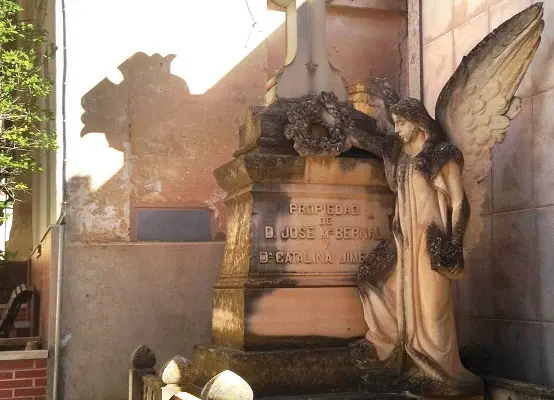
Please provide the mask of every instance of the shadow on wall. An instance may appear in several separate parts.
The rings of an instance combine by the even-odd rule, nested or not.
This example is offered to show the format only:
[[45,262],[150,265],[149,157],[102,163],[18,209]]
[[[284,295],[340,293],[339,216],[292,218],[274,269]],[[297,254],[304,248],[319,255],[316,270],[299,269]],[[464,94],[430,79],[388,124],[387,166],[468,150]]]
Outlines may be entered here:
[[[176,114],[181,106],[191,100],[191,96],[187,83],[181,78],[170,73],[170,64],[177,55],[171,54],[163,58],[159,53],[149,56],[141,52],[137,52],[118,67],[123,76],[123,80],[117,84],[106,78],[84,95],[81,102],[84,112],[81,118],[84,126],[81,132],[81,137],[94,132],[104,132],[110,147],[123,152],[129,149],[131,131],[142,121],[148,124],[140,127],[146,135],[157,128],[163,128],[166,115]],[[148,115],[148,121],[135,120],[142,115]]]
[[82,97],[81,104],[84,110],[82,117],[83,126],[78,142],[73,142],[69,156],[71,168],[68,186],[68,238],[70,242],[92,243],[123,242],[131,240],[132,212],[134,206],[185,207],[212,210],[212,237],[219,238],[225,233],[224,192],[216,184],[212,171],[232,159],[232,152],[237,148],[239,127],[244,121],[249,106],[262,104],[268,77],[266,45],[263,43],[254,49],[210,89],[201,94],[192,95],[185,79],[171,73],[171,64],[176,56],[172,54],[164,57],[157,53],[151,56],[139,51],[118,66],[123,79],[116,84],[106,77]]
[[[122,75],[121,81],[102,79],[81,98],[83,127],[78,137],[70,137],[68,194],[67,203],[67,259],[64,294],[63,358],[66,398],[102,398],[125,399],[126,370],[121,363],[139,343],[147,343],[164,357],[178,353],[191,357],[192,345],[210,337],[211,287],[218,274],[222,247],[214,244],[187,250],[187,246],[167,246],[173,250],[152,252],[152,246],[75,246],[74,243],[101,243],[126,242],[130,240],[132,208],[137,205],[176,206],[190,205],[212,209],[216,222],[215,231],[224,232],[223,192],[217,188],[212,171],[231,159],[237,144],[238,129],[249,106],[262,103],[269,72],[282,64],[284,32],[282,28],[253,50],[203,94],[191,95],[189,89],[195,83],[170,73],[174,55],[135,53],[118,67]],[[362,60],[353,65],[349,53],[335,53],[349,69],[351,82],[367,76],[371,68]],[[391,45],[381,69],[398,64],[400,58],[396,46]],[[354,22],[385,31],[384,25],[365,24],[365,16]],[[78,377],[85,375],[90,390],[83,392]],[[368,40],[363,50],[377,52],[374,42]],[[403,25],[403,16],[390,16],[395,25]],[[342,19],[334,18],[337,31],[343,30]],[[359,32],[355,28],[349,37],[356,38]],[[348,49],[361,48],[348,43]],[[77,136],[78,128],[69,133]],[[337,46],[342,42],[334,36]]]
[[[76,246],[75,243],[109,243],[130,241],[130,208],[136,204],[177,205],[197,204],[218,213],[224,193],[216,189],[212,170],[231,158],[240,124],[248,106],[261,100],[266,79],[266,70],[255,66],[264,53],[256,49],[211,89],[202,95],[191,95],[186,81],[171,73],[170,66],[175,56],[147,55],[139,51],[120,65],[122,81],[115,83],[105,77],[81,98],[83,127],[78,138],[72,138],[69,164],[73,176],[67,183],[68,198],[66,259],[62,337],[63,385],[66,399],[124,399],[126,395],[126,369],[121,365],[136,345],[146,343],[160,352],[161,360],[177,353],[192,357],[192,345],[209,341],[211,329],[211,288],[218,275],[223,246],[215,243],[186,246],[167,244],[140,246]],[[92,390],[84,393],[78,379],[84,373]]]
[[[83,108],[81,138],[75,147],[80,150],[69,155],[72,166],[68,188],[68,237],[70,241],[90,243],[122,242],[131,240],[133,207],[138,206],[209,208],[212,212],[212,238],[225,234],[224,193],[216,184],[212,171],[232,159],[232,152],[237,148],[239,127],[243,123],[249,106],[262,104],[267,79],[282,63],[285,57],[285,30],[283,24],[271,33],[219,79],[214,85],[202,94],[192,95],[188,89],[196,84],[171,73],[171,64],[176,56],[149,55],[137,52],[119,66],[123,79],[117,83],[104,78],[81,98]],[[363,80],[373,73],[401,85],[400,72],[395,70],[402,61],[402,40],[406,32],[405,16],[392,13],[357,13],[332,8],[327,27],[331,61],[351,83]],[[206,65],[206,76],[197,79],[207,78],[213,69]],[[394,35],[385,34],[391,30],[399,32]],[[380,46],[375,46],[375,38],[379,39]],[[188,58],[195,55],[185,53]]]
[[170,66],[175,54],[162,57],[159,53],[150,56],[138,51],[118,67],[124,77],[120,83],[114,83],[106,77],[82,97],[81,104],[83,108],[80,154],[74,161],[79,173],[70,179],[68,186],[69,228],[70,240],[81,242],[114,242],[128,241],[130,237],[132,207],[136,205],[177,206],[191,206],[196,208],[211,209],[218,218],[219,231],[223,231],[222,204],[224,193],[205,183],[207,178],[211,179],[212,170],[221,163],[221,159],[230,158],[230,152],[206,161],[204,152],[209,148],[224,148],[210,129],[208,109],[198,96],[191,95],[187,83],[178,76],[171,74]]

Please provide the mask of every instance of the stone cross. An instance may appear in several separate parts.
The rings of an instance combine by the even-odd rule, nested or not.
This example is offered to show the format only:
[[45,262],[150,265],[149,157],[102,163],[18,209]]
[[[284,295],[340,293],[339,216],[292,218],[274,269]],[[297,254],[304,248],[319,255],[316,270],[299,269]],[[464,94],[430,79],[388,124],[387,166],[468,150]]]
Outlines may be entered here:
[[273,79],[267,83],[266,103],[272,103],[276,98],[289,99],[297,99],[308,95],[319,94],[323,91],[330,91],[335,93],[341,102],[347,101],[347,94],[346,83],[340,72],[331,65],[328,58],[326,35],[326,0],[270,0],[275,4],[286,9],[286,57],[285,64]]

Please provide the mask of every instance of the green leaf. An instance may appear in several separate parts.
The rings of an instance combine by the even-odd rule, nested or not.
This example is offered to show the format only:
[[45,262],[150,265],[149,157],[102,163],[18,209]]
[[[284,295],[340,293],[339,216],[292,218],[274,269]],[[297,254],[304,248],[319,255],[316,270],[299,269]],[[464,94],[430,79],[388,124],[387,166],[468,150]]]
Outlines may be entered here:
[[[47,40],[47,32],[33,23],[18,20],[17,16],[23,9],[13,0],[0,0],[0,192],[8,196],[10,202],[0,202],[0,224],[4,218],[1,210],[11,207],[17,193],[29,191],[28,187],[21,180],[25,172],[42,170],[35,157],[43,151],[49,151],[57,149],[55,132],[43,128],[45,124],[53,120],[53,112],[40,107],[40,100],[49,96],[54,85],[51,78],[43,75],[43,64],[54,56],[55,46]],[[0,254],[0,260],[4,255]]]

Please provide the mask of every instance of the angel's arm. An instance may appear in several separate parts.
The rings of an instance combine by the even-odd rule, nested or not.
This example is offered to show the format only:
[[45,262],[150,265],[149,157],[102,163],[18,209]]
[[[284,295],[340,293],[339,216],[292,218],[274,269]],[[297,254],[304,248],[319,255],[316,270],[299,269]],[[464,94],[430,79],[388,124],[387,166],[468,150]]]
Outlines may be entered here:
[[352,117],[354,124],[351,135],[348,137],[349,145],[369,152],[381,158],[383,157],[383,149],[385,141],[385,132],[379,132],[375,119],[359,111],[354,111]]
[[455,246],[463,246],[463,240],[469,216],[469,203],[464,191],[461,170],[461,165],[457,162],[452,160],[443,167],[443,174],[448,190],[450,196],[451,214],[451,232],[452,244]]
[[431,266],[433,270],[452,280],[462,279],[464,269],[463,246],[463,239],[469,217],[469,204],[465,195],[462,182],[461,166],[456,160],[451,160],[441,168],[441,174],[445,181],[450,202],[449,213],[449,226],[446,227],[446,232],[443,232],[434,224],[428,228],[427,233],[428,249],[430,253],[431,262]]

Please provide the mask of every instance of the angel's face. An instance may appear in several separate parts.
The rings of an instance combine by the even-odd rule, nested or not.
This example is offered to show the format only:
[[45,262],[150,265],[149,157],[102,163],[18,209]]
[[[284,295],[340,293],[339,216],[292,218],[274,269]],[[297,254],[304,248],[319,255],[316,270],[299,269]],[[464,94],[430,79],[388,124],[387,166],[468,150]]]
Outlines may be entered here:
[[413,138],[417,130],[417,125],[411,122],[400,116],[393,114],[392,116],[395,127],[395,131],[399,136],[403,143],[409,143]]

